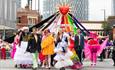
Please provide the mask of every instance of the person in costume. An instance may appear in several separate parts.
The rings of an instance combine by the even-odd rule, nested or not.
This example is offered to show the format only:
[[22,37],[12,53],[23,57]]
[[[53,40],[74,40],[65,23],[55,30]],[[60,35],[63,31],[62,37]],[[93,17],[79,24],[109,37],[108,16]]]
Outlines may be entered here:
[[70,51],[74,54],[71,56],[71,60],[73,61],[73,65],[70,67],[73,69],[80,69],[82,65],[81,64],[79,60],[79,58],[75,51],[74,47],[74,43],[75,39],[74,40],[75,37],[73,32],[70,32],[69,43],[69,47]]
[[[62,31],[61,31],[57,33],[57,36],[56,33],[53,33],[53,37],[55,38],[55,49],[57,45],[60,41],[62,36]],[[52,56],[51,54],[51,64],[53,68],[56,62],[54,59],[54,58],[56,55],[56,54],[55,52]]]
[[[105,47],[100,55],[100,61],[103,61],[105,57]],[[104,38],[99,38],[99,44],[102,44],[104,42]]]
[[72,32],[70,32],[69,43],[69,47],[71,51],[74,49],[74,33]]
[[20,44],[18,49],[17,50],[18,54],[17,57],[19,57],[15,59],[17,59],[17,63],[20,64],[20,67],[23,68],[31,67],[32,61],[32,57],[31,59],[32,55],[28,52],[26,52],[26,51],[28,44],[29,36],[30,32],[29,34],[29,28],[27,27],[23,27],[22,30],[23,31],[21,36],[20,37]]
[[113,66],[115,66],[115,40],[113,40],[113,49],[112,54]]
[[14,59],[14,56],[16,51],[16,47],[19,43],[19,39],[20,37],[19,36],[20,30],[19,33],[17,33],[14,39],[14,42],[12,44],[12,49],[11,54],[11,58]]
[[[28,46],[26,50],[26,51],[31,53],[32,55],[32,62],[33,64],[32,68],[33,70],[37,70],[38,66],[38,53],[41,52],[41,35],[39,34],[37,34],[37,28],[33,28],[32,31],[32,32],[29,37],[30,37],[28,42]],[[40,63],[39,62],[39,64],[40,64]]]
[[[46,58],[45,61],[44,60],[42,67],[50,68],[51,66],[51,55],[55,54],[54,53],[55,44],[54,41],[55,41],[53,35],[52,37],[52,32],[51,34],[49,30],[45,30],[44,32],[44,36],[42,40],[41,45],[43,56],[44,54]],[[45,64],[44,63],[46,63],[46,66],[44,66]]]
[[85,49],[84,50],[86,59],[89,59],[91,62],[91,66],[95,66],[97,62],[97,57],[100,56],[100,55],[105,47],[109,38],[108,37],[106,38],[105,36],[105,39],[102,44],[99,44],[98,37],[98,35],[94,32],[90,32],[90,34],[87,42],[85,42]]
[[70,59],[72,55],[72,53],[68,47],[68,41],[65,40],[67,39],[63,36],[61,39],[61,40],[58,41],[57,46],[55,49],[56,56],[54,58],[55,61],[57,61],[55,65],[56,68],[59,68],[64,70],[64,67],[71,66],[73,65],[73,63],[71,59]]
[[98,41],[93,38],[90,38],[90,40],[88,42],[91,54],[91,63],[92,61],[91,65],[96,65],[97,57],[97,51],[98,51],[100,47]]
[[110,58],[111,49],[112,43],[109,39],[106,45],[105,57],[106,59]]
[[17,33],[14,39],[13,46],[11,53],[11,59],[12,57],[16,65],[14,66],[16,67],[20,65],[20,63],[19,65],[17,61],[19,60],[17,60],[19,56],[18,57],[19,51],[16,50],[19,50],[20,40],[20,38],[22,34],[22,30],[21,30],[18,32]]
[[81,32],[79,28],[78,30],[78,34],[75,35],[74,48],[76,52],[76,54],[78,54],[79,59],[82,65],[82,59],[84,46],[84,37]]

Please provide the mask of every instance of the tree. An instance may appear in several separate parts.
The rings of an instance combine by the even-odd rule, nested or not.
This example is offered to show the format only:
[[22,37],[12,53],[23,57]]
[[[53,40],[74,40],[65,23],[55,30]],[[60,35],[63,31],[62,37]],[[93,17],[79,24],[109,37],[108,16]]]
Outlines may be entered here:
[[106,35],[109,35],[110,31],[112,28],[109,23],[108,24],[105,20],[102,25],[103,30],[105,31]]

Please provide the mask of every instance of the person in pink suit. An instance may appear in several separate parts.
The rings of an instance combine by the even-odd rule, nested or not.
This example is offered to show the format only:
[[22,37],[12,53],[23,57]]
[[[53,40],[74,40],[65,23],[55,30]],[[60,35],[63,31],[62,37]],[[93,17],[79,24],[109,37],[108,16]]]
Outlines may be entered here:
[[89,49],[91,53],[91,58],[90,59],[92,63],[90,64],[92,65],[96,65],[97,57],[97,53],[100,48],[100,47],[97,40],[93,38],[92,38],[88,41],[89,47]]
[[107,42],[108,38],[106,38],[106,40],[101,44],[99,44],[98,39],[98,35],[95,33],[91,32],[89,38],[87,42],[85,42],[85,51],[84,49],[85,53],[85,56],[86,58],[91,60],[91,66],[95,66],[97,61],[97,57],[100,56],[101,53],[105,46]]

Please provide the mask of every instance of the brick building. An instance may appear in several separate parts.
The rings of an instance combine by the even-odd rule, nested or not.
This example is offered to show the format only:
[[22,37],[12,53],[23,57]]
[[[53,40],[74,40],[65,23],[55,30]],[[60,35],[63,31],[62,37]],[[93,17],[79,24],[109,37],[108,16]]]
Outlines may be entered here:
[[23,10],[23,8],[18,9],[17,12],[17,29],[21,28],[22,27],[28,27],[29,25],[29,27],[38,23],[42,20],[41,19],[39,12],[35,11],[37,10],[32,10],[28,7],[30,6],[26,6]]

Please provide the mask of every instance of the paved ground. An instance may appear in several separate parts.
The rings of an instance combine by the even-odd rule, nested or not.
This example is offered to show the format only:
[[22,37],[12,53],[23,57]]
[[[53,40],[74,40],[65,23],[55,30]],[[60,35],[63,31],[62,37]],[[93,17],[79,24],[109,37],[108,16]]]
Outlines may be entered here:
[[[115,66],[114,68],[112,65],[113,64],[111,59],[107,59],[102,62],[100,62],[98,61],[96,66],[95,67],[91,67],[90,64],[90,62],[88,61],[84,61],[83,63],[84,65],[82,69],[80,70],[115,70]],[[15,68],[14,69],[14,64],[12,60],[8,59],[9,60],[0,60],[0,70],[33,70],[31,69],[21,69],[17,68],[19,69]],[[50,70],[59,70],[54,68],[53,68]],[[46,69],[37,69],[40,70],[48,70]],[[68,70],[72,70],[70,69],[65,69]]]

